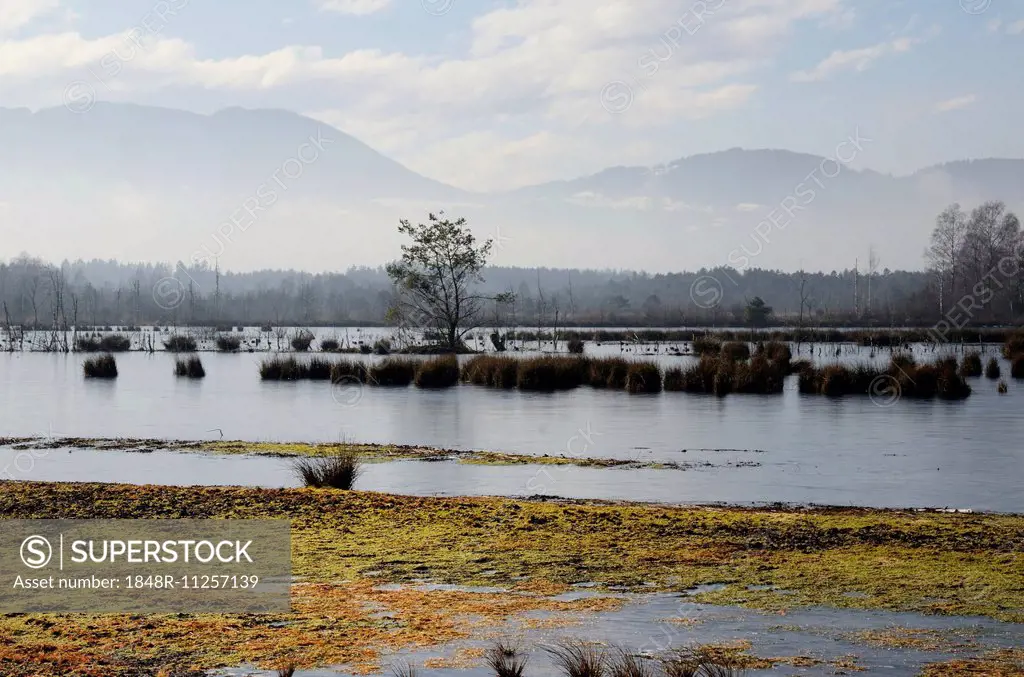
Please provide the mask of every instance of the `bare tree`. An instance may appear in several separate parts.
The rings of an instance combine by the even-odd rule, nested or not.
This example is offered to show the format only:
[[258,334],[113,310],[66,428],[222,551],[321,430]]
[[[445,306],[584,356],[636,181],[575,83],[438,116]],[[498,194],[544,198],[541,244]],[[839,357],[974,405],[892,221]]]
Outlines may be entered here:
[[944,312],[944,291],[948,288],[950,297],[955,296],[959,269],[962,265],[961,256],[967,231],[967,217],[958,203],[954,203],[945,209],[936,219],[936,226],[932,233],[930,245],[926,251],[926,258],[931,269],[934,270],[939,280],[939,313]]

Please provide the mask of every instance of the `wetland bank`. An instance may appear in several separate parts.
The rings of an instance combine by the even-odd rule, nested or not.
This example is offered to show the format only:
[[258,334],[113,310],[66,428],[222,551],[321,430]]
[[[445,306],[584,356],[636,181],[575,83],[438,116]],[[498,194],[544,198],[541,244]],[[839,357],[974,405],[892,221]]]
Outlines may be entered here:
[[[247,664],[273,669],[288,662],[307,668],[347,665],[357,671],[377,670],[387,663],[389,653],[463,640],[479,632],[500,633],[502,624],[523,613],[544,612],[585,622],[589,616],[622,608],[625,594],[684,594],[696,604],[728,605],[782,615],[808,608],[911,612],[938,617],[983,617],[1018,628],[1024,616],[1024,517],[851,509],[754,509],[651,506],[570,501],[408,497],[373,493],[306,489],[283,490],[72,484],[5,483],[0,496],[2,518],[203,518],[284,517],[293,521],[293,614],[279,617],[181,615],[152,617],[15,615],[1,618],[0,666],[6,675],[69,675],[201,674],[201,670]],[[958,651],[967,666],[985,653],[969,643]],[[588,594],[565,596],[585,583]],[[1002,665],[1012,668],[1015,659],[1008,655]]]

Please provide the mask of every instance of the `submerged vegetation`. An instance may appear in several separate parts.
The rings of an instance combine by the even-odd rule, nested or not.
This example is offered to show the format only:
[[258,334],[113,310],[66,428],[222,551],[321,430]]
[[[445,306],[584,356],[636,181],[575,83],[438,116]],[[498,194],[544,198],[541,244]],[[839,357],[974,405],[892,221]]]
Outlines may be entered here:
[[201,359],[197,356],[192,356],[184,359],[177,359],[175,363],[175,375],[179,377],[185,377],[195,379],[204,378],[206,374]]
[[86,359],[83,363],[83,369],[85,377],[90,378],[95,378],[112,379],[118,377],[118,372],[115,357],[109,353],[99,356]]

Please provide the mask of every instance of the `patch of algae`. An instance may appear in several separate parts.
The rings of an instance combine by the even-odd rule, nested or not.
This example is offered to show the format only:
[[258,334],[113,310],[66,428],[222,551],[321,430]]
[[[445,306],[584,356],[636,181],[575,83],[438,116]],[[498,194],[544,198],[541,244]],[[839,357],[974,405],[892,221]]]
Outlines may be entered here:
[[[294,572],[304,583],[293,590],[295,614],[278,618],[213,616],[148,617],[10,616],[0,619],[0,675],[155,675],[157,665],[186,669],[293,659],[301,665],[351,664],[361,671],[377,667],[381,649],[431,645],[469,635],[474,615],[492,622],[529,609],[572,614],[614,607],[622,600],[605,597],[560,603],[549,596],[581,581],[640,590],[683,591],[700,584],[725,583],[724,589],[695,596],[695,601],[736,604],[773,611],[803,605],[918,611],[939,614],[983,615],[1007,621],[1024,622],[1024,516],[843,509],[811,510],[700,508],[573,502],[538,502],[489,498],[430,498],[329,490],[134,486],[87,484],[0,483],[0,518],[291,518]],[[511,592],[494,594],[408,589],[374,590],[372,583],[425,581],[506,587]],[[87,672],[85,666],[106,656],[103,670]],[[374,605],[392,612],[390,621],[369,611]],[[749,590],[748,586],[771,586],[776,589]],[[30,670],[13,667],[27,660]]]

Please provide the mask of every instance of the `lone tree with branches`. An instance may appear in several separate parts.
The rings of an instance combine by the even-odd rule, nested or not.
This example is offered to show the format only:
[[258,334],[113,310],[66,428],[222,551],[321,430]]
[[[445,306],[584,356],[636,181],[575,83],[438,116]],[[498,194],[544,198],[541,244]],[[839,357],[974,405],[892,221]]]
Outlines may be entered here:
[[386,271],[396,287],[397,296],[389,314],[404,324],[412,322],[415,326],[434,329],[441,335],[445,348],[452,351],[458,351],[466,334],[479,326],[479,319],[487,301],[509,301],[505,293],[493,298],[479,293],[475,287],[484,280],[481,273],[491,253],[493,241],[489,239],[480,244],[466,226],[467,220],[463,217],[453,221],[442,212],[428,214],[428,222],[414,225],[408,220],[400,221],[399,232],[411,238],[411,244],[403,244],[401,259],[387,265]]

